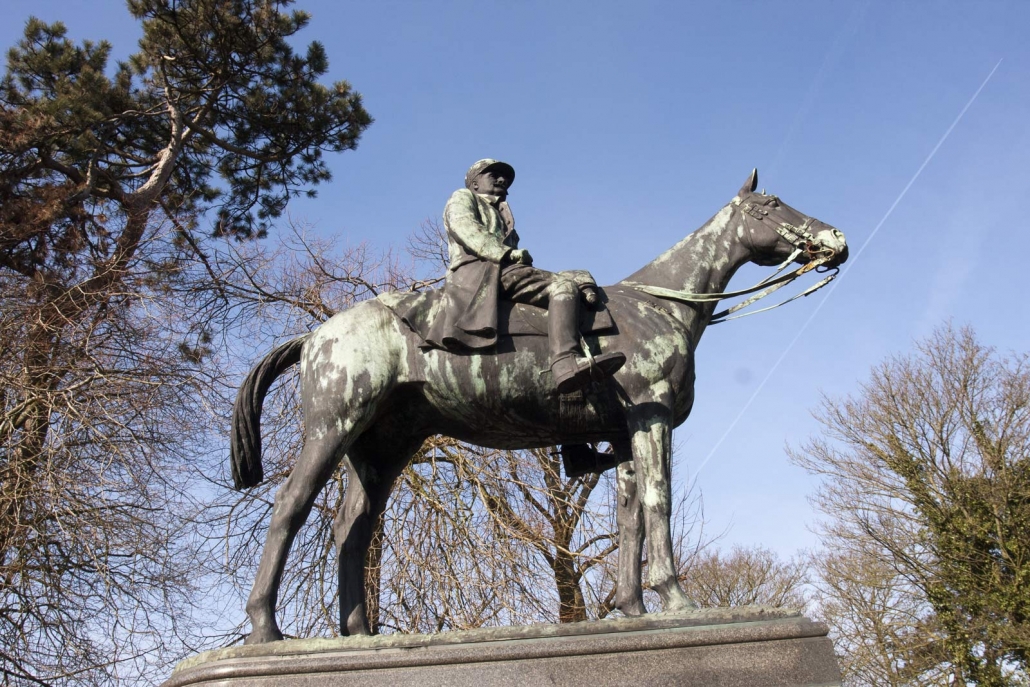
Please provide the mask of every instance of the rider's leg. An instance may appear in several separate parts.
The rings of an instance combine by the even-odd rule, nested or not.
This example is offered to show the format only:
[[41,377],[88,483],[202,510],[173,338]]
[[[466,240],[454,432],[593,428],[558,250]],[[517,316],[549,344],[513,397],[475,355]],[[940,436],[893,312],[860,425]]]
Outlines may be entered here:
[[501,297],[516,302],[548,308],[548,328],[551,369],[559,393],[567,393],[586,385],[593,376],[601,377],[613,374],[626,360],[622,353],[606,353],[589,359],[583,356],[579,346],[579,288],[574,280],[562,274],[549,272],[525,265],[518,264],[507,266],[501,270]]
[[562,358],[582,356],[582,352],[579,346],[578,320],[579,316],[579,295],[577,286],[572,280],[554,274],[547,292],[549,317],[548,316],[548,332],[550,359],[552,366]]
[[623,353],[606,353],[590,359],[584,357],[579,346],[579,288],[571,279],[558,276],[553,281],[549,290],[550,298],[548,328],[552,376],[559,393],[568,393],[587,385],[595,375],[599,378],[613,374],[626,361]]

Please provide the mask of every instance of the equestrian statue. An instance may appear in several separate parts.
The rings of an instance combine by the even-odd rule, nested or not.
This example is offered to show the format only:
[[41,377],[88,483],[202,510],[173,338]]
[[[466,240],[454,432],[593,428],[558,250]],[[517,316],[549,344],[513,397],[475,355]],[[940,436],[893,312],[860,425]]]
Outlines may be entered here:
[[[420,293],[387,293],[338,313],[314,331],[280,345],[259,362],[242,384],[233,412],[231,467],[236,488],[249,488],[262,482],[260,416],[263,400],[274,378],[299,362],[305,443],[292,471],[277,492],[265,545],[246,609],[252,625],[247,644],[282,640],[274,612],[289,549],[320,492],[343,461],[348,472],[347,489],[332,529],[338,561],[341,635],[369,634],[365,608],[364,564],[375,524],[385,508],[393,483],[426,439],[437,434],[501,450],[611,443],[617,465],[619,549],[616,607],[627,616],[644,615],[641,573],[645,534],[648,546],[649,581],[667,611],[693,608],[677,579],[671,536],[671,431],[688,417],[694,401],[694,351],[705,328],[807,272],[832,270],[848,258],[843,233],[786,205],[777,196],[758,193],[755,169],[734,198],[703,226],[623,281],[602,288],[584,271],[551,273],[534,267],[528,251],[520,248],[507,196],[515,174],[511,166],[488,158],[474,164],[444,210],[451,259],[443,289]],[[734,272],[746,262],[779,267],[777,274],[748,289],[725,292]],[[721,298],[749,295],[743,303],[716,313]],[[832,273],[804,294],[830,281]]]

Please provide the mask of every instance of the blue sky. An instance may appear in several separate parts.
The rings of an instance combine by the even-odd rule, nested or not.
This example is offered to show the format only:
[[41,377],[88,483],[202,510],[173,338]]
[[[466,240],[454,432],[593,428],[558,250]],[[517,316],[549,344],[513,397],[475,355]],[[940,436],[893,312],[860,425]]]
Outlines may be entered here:
[[[509,161],[518,171],[510,200],[523,242],[543,269],[587,268],[604,284],[622,279],[704,222],[733,196],[753,166],[759,169],[761,185],[802,211],[839,227],[848,237],[853,253],[883,224],[822,306],[825,291],[781,310],[709,329],[698,350],[697,398],[693,414],[677,432],[677,469],[682,479],[697,474],[712,532],[725,531],[724,544],[762,544],[785,554],[819,543],[808,529],[817,517],[805,499],[817,488],[815,480],[787,462],[783,448],[817,431],[809,414],[821,394],[855,393],[871,366],[947,321],[975,326],[983,341],[1004,350],[1026,350],[1030,331],[1024,283],[1030,246],[1028,227],[1030,138],[1030,3],[1022,2],[459,2],[336,2],[308,0],[295,5],[314,14],[312,24],[298,39],[326,44],[333,78],[350,80],[376,119],[356,151],[333,159],[334,181],[313,200],[291,204],[290,214],[348,242],[403,247],[407,235],[427,218],[436,218],[472,161],[487,156]],[[119,1],[5,0],[0,46],[15,42],[28,15],[66,22],[74,39],[109,39],[120,57],[133,51],[139,28]],[[999,60],[997,70],[888,218],[883,218]],[[744,270],[733,285],[748,286],[763,272]],[[758,389],[779,358],[784,360]]]

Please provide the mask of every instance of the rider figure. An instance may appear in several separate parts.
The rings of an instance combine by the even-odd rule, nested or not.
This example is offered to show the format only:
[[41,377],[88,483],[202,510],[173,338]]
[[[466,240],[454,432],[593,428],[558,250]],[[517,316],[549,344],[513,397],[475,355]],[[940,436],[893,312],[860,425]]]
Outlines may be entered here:
[[442,320],[435,323],[439,341],[446,347],[484,348],[496,344],[497,302],[501,299],[548,308],[548,332],[551,369],[559,393],[567,393],[588,384],[594,370],[607,376],[618,370],[627,358],[620,352],[605,353],[591,358],[585,357],[579,345],[580,288],[571,277],[534,268],[529,251],[519,248],[512,214],[506,200],[515,171],[509,164],[485,158],[475,163],[466,174],[465,187],[454,192],[444,208],[444,223],[448,236],[450,263],[444,289],[446,304]]

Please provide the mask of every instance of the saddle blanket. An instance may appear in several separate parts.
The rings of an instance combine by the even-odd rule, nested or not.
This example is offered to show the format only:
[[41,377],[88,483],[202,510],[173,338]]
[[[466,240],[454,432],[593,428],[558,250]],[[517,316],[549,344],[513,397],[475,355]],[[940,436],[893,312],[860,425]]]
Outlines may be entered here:
[[[547,336],[549,311],[540,307],[508,301],[500,301],[498,311],[497,336]],[[411,312],[415,307],[420,316],[402,318],[412,331],[425,341],[432,319],[432,314],[442,299],[443,292],[440,288],[424,292],[407,294],[390,293],[379,296],[379,301],[395,313]],[[599,302],[594,305],[580,303],[579,330],[583,335],[611,330],[615,325],[606,305],[607,299],[602,288],[598,287]]]

